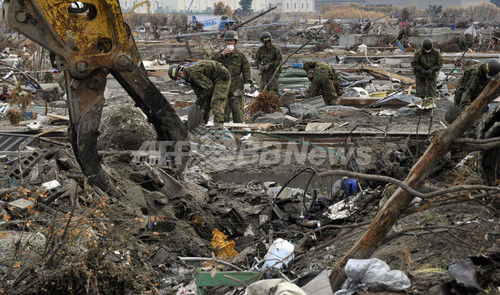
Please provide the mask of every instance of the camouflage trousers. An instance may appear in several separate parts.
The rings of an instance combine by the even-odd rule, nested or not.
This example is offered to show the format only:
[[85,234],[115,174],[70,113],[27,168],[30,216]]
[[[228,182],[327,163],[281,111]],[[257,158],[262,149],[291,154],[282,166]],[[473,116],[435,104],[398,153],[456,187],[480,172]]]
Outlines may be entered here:
[[330,79],[326,76],[319,74],[315,73],[312,81],[310,86],[311,96],[322,95],[326,105],[337,105],[338,96],[332,79]]
[[279,98],[279,72],[277,72],[273,79],[273,75],[275,70],[267,70],[269,71],[265,71],[261,72],[261,76],[260,89],[261,92],[264,91],[264,87],[269,83],[268,88],[267,86],[267,91],[271,91],[274,92]]
[[230,83],[230,75],[229,71],[225,68],[224,74],[212,83],[214,84],[210,97],[209,95],[204,95],[196,100],[196,104],[200,106],[201,115],[205,123],[207,123],[209,118],[210,111],[211,109],[214,116],[214,125],[223,125],[224,121],[226,103],[229,91]]
[[430,77],[416,77],[416,96],[422,98],[430,97],[435,98],[437,97],[437,81],[435,76],[431,75]]
[[225,110],[225,122],[229,122],[231,114],[232,114],[234,123],[243,123],[244,113],[244,95],[242,94],[238,95],[230,94],[228,98]]

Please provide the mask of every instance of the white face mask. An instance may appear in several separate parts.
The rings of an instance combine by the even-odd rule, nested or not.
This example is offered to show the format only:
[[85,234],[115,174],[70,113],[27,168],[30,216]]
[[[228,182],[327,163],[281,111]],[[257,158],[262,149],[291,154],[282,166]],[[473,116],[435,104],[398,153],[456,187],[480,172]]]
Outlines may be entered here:
[[430,50],[423,50],[427,53],[430,53],[432,49],[428,49]]

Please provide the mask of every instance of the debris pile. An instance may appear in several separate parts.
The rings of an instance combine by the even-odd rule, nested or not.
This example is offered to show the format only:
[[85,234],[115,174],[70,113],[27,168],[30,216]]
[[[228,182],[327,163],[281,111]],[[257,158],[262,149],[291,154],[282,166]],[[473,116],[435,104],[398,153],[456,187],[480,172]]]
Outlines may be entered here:
[[[307,44],[281,65],[280,92],[245,93],[247,123],[226,122],[223,126],[197,126],[185,141],[157,140],[154,126],[110,76],[108,82],[104,111],[96,135],[101,166],[116,194],[104,191],[92,181],[100,175],[86,175],[71,148],[72,129],[69,125],[68,99],[58,82],[62,76],[28,43],[28,54],[21,53],[19,41],[11,40],[3,59],[44,60],[35,79],[32,66],[3,66],[3,91],[0,104],[0,250],[0,293],[13,294],[251,294],[345,294],[387,292],[406,294],[448,294],[452,292],[498,292],[499,235],[498,138],[498,78],[494,78],[481,96],[454,121],[448,124],[443,117],[452,104],[455,84],[466,65],[483,61],[499,53],[474,54],[486,46],[478,41],[495,29],[489,28],[467,48],[463,34],[471,25],[457,23],[460,37],[434,43],[437,48],[456,51],[443,56],[444,66],[438,74],[438,96],[433,109],[421,108],[421,98],[417,97],[410,65],[417,38],[452,30],[449,26],[439,28],[433,17],[452,11],[433,8],[422,11],[372,7],[371,23],[328,20],[304,19],[296,30],[290,23],[298,21],[284,16],[277,25],[273,16],[262,17],[285,54]],[[156,16],[138,38],[162,40],[178,34],[177,40],[140,47],[142,56],[150,56],[154,66],[145,68],[151,79],[184,120],[197,96],[180,81],[166,79],[168,64],[210,57],[210,42],[223,42],[201,35],[179,36],[202,33],[188,27],[185,16],[174,15],[166,21]],[[341,77],[342,94],[337,105],[326,106],[322,96],[309,97],[309,81],[301,66],[305,60],[327,60]],[[237,45],[251,58],[256,45],[241,39]],[[247,29],[244,34],[247,40],[258,39],[259,29]],[[129,20],[142,27],[141,17],[129,14]],[[406,19],[415,13],[421,18],[415,21]]]

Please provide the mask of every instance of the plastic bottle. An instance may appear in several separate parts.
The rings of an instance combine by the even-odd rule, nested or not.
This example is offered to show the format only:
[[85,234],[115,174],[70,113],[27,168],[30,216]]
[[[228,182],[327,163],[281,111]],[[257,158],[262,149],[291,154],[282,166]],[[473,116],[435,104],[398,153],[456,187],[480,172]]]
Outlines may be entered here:
[[262,269],[269,267],[271,267],[279,269],[283,267],[283,264],[288,264],[293,258],[292,254],[294,250],[294,245],[287,241],[280,238],[277,238],[269,248],[268,251],[264,257],[265,262],[263,264]]

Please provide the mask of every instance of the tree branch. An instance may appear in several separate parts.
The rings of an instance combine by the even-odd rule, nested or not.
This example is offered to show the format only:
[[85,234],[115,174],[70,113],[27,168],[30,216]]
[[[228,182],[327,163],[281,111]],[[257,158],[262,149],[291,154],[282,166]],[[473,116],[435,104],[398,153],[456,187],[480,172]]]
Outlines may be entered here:
[[450,149],[454,149],[467,151],[471,152],[472,151],[485,151],[491,149],[500,147],[500,137],[492,137],[494,138],[484,139],[461,138],[455,139],[451,145]]
[[[492,78],[487,86],[481,93],[461,114],[448,128],[438,133],[433,139],[427,150],[412,168],[404,182],[408,187],[412,188],[419,187],[422,182],[432,173],[435,167],[449,150],[455,139],[471,126],[474,121],[482,114],[485,107],[494,99],[500,95],[500,75],[495,76],[497,77]],[[391,197],[380,210],[373,220],[363,236],[351,249],[335,266],[329,277],[333,292],[340,288],[346,277],[342,270],[349,259],[354,258],[362,259],[370,257],[374,252],[378,244],[382,241],[393,225],[401,215],[403,209],[409,206],[413,198],[412,195],[400,187],[395,191]]]
[[387,182],[394,184],[405,190],[407,192],[412,195],[425,199],[445,194],[452,192],[466,190],[490,190],[500,192],[500,188],[496,187],[487,186],[481,185],[461,185],[449,188],[443,189],[428,193],[422,193],[414,189],[409,186],[404,182],[398,180],[387,176],[373,175],[354,172],[349,171],[345,170],[332,170],[316,174],[318,178],[322,178],[328,176],[334,175],[338,175],[361,178],[366,179]]

